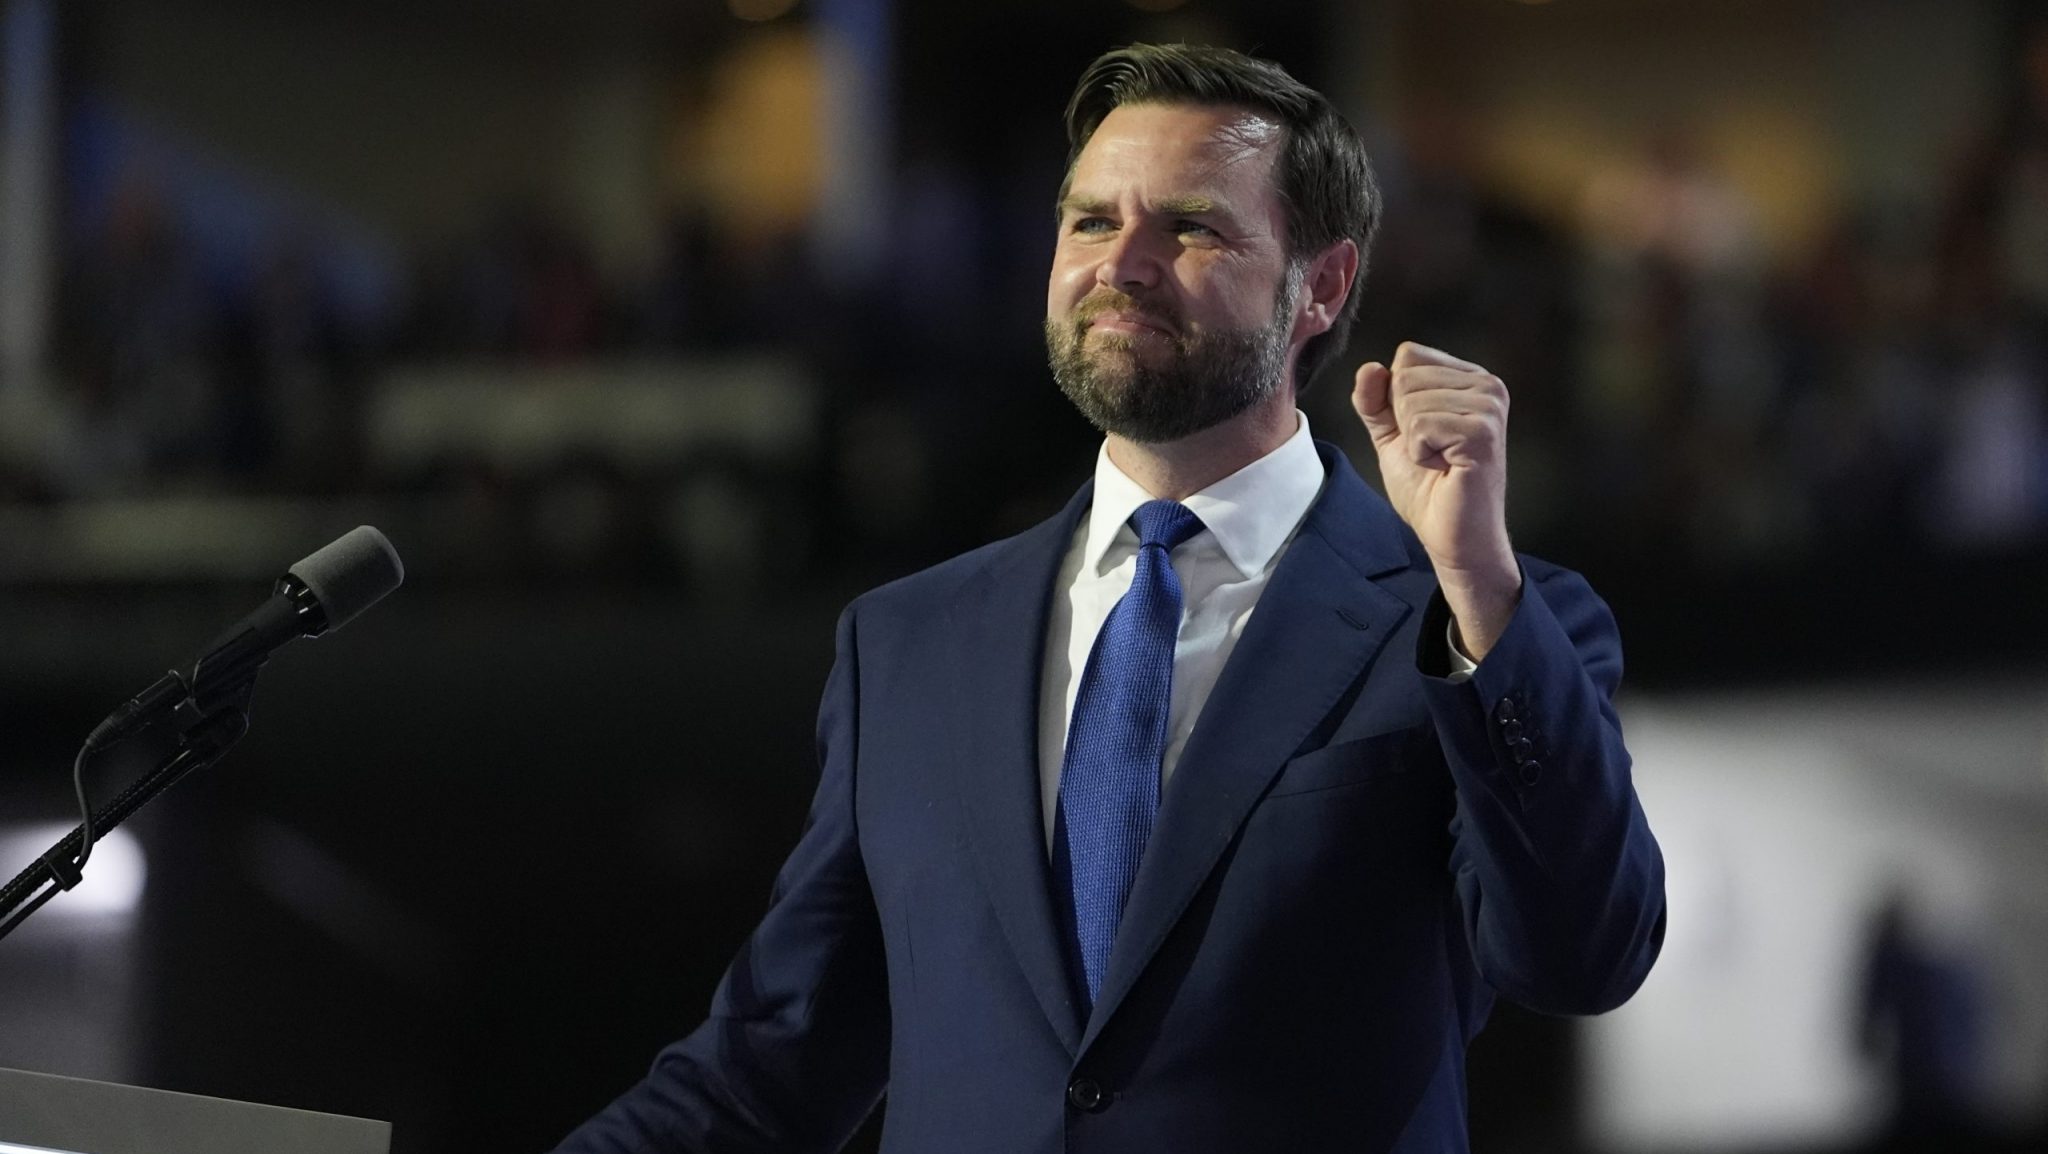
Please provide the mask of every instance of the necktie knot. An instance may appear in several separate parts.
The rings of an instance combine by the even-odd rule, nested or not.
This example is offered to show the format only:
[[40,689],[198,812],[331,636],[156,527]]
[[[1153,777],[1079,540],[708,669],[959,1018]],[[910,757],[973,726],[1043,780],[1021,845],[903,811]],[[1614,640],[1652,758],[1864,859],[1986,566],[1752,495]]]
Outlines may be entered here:
[[1199,517],[1184,505],[1175,501],[1161,499],[1147,502],[1138,508],[1131,519],[1140,540],[1140,548],[1156,545],[1162,546],[1170,553],[1202,530],[1204,526]]

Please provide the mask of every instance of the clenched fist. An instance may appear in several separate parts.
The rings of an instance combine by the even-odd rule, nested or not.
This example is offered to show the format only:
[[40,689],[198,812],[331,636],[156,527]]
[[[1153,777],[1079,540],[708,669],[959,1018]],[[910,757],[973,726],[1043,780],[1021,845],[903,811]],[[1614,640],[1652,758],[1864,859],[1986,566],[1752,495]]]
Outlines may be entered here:
[[1505,525],[1507,389],[1501,380],[1478,365],[1413,342],[1401,344],[1390,367],[1373,361],[1358,369],[1352,401],[1374,443],[1389,501],[1418,537],[1430,557],[1455,621],[1462,650],[1474,660],[1482,659],[1504,631],[1519,599],[1521,578]]

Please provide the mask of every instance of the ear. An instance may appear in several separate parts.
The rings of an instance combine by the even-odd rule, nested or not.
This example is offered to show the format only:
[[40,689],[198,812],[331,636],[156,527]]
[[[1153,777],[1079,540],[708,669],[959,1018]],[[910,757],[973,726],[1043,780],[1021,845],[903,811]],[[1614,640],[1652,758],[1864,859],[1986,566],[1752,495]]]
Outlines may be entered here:
[[1304,277],[1304,299],[1293,330],[1293,341],[1299,344],[1329,330],[1342,310],[1358,271],[1360,249],[1352,239],[1344,238],[1334,243],[1313,258],[1308,265]]

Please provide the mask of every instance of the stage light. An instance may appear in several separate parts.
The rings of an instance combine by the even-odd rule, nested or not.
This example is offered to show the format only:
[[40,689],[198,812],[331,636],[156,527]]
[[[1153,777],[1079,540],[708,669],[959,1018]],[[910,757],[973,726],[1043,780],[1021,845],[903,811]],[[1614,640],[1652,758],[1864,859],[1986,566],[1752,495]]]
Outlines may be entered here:
[[[126,829],[115,829],[97,841],[79,884],[69,892],[57,894],[37,916],[38,920],[78,915],[132,914],[138,909],[148,870],[139,842]],[[0,834],[0,867],[10,867],[8,874],[26,865],[71,830],[69,825],[19,827]]]

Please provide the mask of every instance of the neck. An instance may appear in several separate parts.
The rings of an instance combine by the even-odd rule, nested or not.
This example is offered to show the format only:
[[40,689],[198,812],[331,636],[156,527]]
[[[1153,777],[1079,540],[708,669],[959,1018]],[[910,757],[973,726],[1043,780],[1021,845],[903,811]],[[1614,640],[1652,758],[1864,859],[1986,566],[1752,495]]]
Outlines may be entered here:
[[1131,441],[1112,434],[1106,439],[1110,461],[1155,498],[1180,501],[1229,476],[1283,445],[1299,427],[1291,388],[1276,389],[1274,397],[1217,426],[1176,441],[1150,444]]

